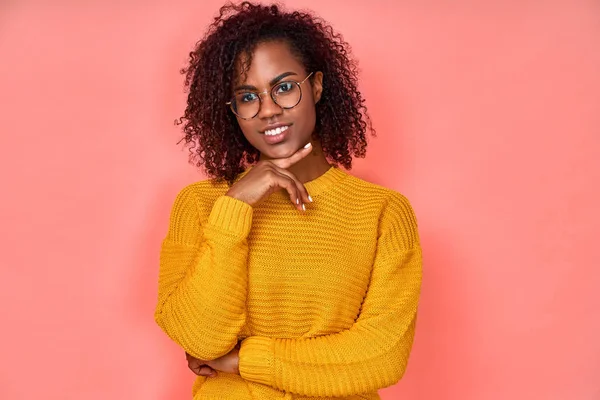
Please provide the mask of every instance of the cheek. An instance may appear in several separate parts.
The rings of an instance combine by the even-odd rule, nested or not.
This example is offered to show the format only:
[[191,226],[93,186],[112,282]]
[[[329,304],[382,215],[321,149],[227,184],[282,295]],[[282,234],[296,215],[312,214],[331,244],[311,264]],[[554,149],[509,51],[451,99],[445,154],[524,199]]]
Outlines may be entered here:
[[312,132],[313,128],[314,129],[316,117],[316,111],[314,105],[307,101],[302,107],[298,109],[298,115],[296,116],[296,120],[299,125],[301,125],[302,129]]
[[243,134],[248,141],[252,144],[253,144],[254,137],[253,132],[256,132],[257,128],[254,125],[254,121],[252,120],[242,120],[238,119],[238,124]]

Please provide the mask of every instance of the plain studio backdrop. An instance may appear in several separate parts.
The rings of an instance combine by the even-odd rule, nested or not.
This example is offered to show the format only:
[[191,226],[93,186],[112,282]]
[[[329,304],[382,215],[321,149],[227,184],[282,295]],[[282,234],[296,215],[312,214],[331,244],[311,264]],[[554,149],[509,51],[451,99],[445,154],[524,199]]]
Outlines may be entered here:
[[[356,162],[353,174],[400,191],[412,201],[419,220],[424,253],[424,280],[416,340],[406,375],[398,385],[381,391],[384,400],[600,400],[600,245],[600,2],[592,0],[537,1],[475,0],[363,1],[301,0],[285,2],[288,7],[314,9],[348,40],[361,67],[361,86],[379,138],[371,140],[367,158]],[[177,192],[187,184],[206,178],[189,165],[174,120],[184,111],[183,77],[177,72],[223,2],[219,1],[5,1],[0,1],[0,147],[1,154],[0,238],[2,243],[0,286],[0,398],[10,400],[190,399],[193,375],[187,368],[184,354],[153,322],[157,285],[159,246],[166,231],[171,204]]]

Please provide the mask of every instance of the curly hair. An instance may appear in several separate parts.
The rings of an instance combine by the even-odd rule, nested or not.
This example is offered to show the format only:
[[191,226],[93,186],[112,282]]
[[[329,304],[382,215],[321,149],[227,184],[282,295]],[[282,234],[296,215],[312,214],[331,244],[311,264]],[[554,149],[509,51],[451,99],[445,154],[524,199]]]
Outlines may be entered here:
[[225,104],[232,96],[236,65],[241,55],[246,55],[244,68],[248,68],[252,59],[252,54],[257,45],[266,41],[283,40],[290,46],[290,50],[304,65],[306,70],[323,72],[324,76],[322,97],[316,105],[316,123],[313,135],[319,139],[325,156],[334,165],[342,164],[347,170],[352,168],[352,157],[365,157],[367,144],[366,130],[375,135],[363,98],[358,89],[358,71],[356,61],[352,59],[350,47],[343,39],[326,21],[307,12],[285,12],[276,4],[266,6],[244,2],[240,4],[227,3],[223,6],[204,36],[189,54],[189,65],[179,71],[185,75],[185,88],[188,93],[185,114],[175,121],[176,125],[184,124],[183,128],[184,136],[178,143],[184,140],[190,152],[190,163],[203,168],[207,175],[217,180],[225,180],[230,184],[249,165],[257,162],[260,154],[245,138],[234,115]]

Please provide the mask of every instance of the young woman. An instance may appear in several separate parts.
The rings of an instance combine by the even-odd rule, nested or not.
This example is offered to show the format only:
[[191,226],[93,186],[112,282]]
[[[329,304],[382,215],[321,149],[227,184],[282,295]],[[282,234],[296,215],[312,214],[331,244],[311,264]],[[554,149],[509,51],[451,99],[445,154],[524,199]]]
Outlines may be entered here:
[[169,228],[161,248],[158,302],[154,319],[167,335],[185,350],[190,368],[198,375],[193,391],[194,399],[378,399],[377,390],[396,383],[405,371],[414,335],[421,280],[421,252],[415,217],[408,200],[401,194],[357,178],[339,168],[351,169],[352,157],[363,157],[366,149],[366,133],[370,126],[363,100],[357,88],[357,72],[345,42],[323,20],[303,12],[283,12],[279,7],[245,4],[224,6],[207,33],[190,54],[189,66],[184,71],[189,92],[184,125],[185,139],[195,160],[214,179],[197,182],[183,188],[174,201]]

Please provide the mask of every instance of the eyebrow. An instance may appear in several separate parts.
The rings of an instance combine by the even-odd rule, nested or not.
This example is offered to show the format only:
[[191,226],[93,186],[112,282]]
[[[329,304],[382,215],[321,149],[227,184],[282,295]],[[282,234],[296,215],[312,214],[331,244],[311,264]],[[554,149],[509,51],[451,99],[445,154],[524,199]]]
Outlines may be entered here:
[[[274,85],[278,82],[282,80],[282,79],[292,75],[298,75],[294,72],[290,71],[283,73],[272,79],[269,83],[270,87]],[[239,85],[234,88],[234,91],[247,90],[254,91],[259,90],[255,87],[250,85]]]

